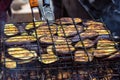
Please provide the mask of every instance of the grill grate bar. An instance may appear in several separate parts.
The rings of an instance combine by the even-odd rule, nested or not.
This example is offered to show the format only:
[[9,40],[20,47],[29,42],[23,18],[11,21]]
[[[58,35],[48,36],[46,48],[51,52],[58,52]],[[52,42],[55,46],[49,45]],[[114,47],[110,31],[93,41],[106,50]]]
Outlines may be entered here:
[[[33,31],[35,31],[35,36],[37,40],[37,42],[33,43],[28,43],[21,45],[17,46],[19,45],[5,46],[5,44],[3,48],[4,50],[4,57],[3,66],[2,68],[4,72],[3,79],[1,80],[10,80],[7,78],[11,78],[13,80],[21,80],[19,79],[26,80],[63,80],[120,80],[120,64],[119,59],[115,61],[116,60],[104,60],[96,59],[91,62],[89,58],[88,52],[86,48],[80,35],[79,35],[80,33],[75,22],[74,18],[71,18],[73,24],[78,36],[79,36],[79,41],[81,41],[83,48],[88,58],[88,62],[85,63],[79,62],[78,63],[74,61],[75,56],[71,50],[71,48],[67,39],[67,37],[66,33],[64,29],[64,25],[63,25],[61,20],[59,18],[60,24],[58,25],[62,28],[63,34],[65,38],[65,44],[60,43],[62,44],[59,45],[67,45],[68,50],[69,48],[69,53],[65,53],[64,55],[70,55],[68,56],[59,56],[59,54],[56,50],[56,46],[57,44],[55,43],[54,36],[52,33],[52,28],[49,26],[53,25],[53,23],[51,24],[48,19],[45,19],[46,25],[48,27],[50,35],[51,40],[53,44],[41,44],[41,42],[38,36],[37,31],[36,24],[34,24],[38,21],[35,21],[34,16],[35,18],[33,8],[32,6],[31,8],[33,20],[33,27],[34,25]],[[31,50],[31,49],[36,50],[37,54],[37,57],[36,57],[31,61],[28,63],[19,64],[19,62],[21,62],[25,60],[16,59],[17,67],[13,69],[9,69],[5,68],[5,63],[10,62],[12,62],[13,61],[8,61],[6,62],[6,57],[8,57],[6,49],[12,47],[20,47],[25,48]],[[44,64],[42,63],[43,59],[42,59],[41,54],[43,54],[42,51],[47,52],[46,49],[44,50],[45,47],[49,45],[52,45],[53,47],[54,54],[57,56],[58,60],[52,64]],[[46,59],[53,59],[48,57],[49,58],[43,58]],[[40,9],[38,8],[39,9],[39,13],[40,13]],[[56,28],[58,28],[57,26]],[[37,51],[36,49],[37,47]],[[41,59],[41,63],[40,61]],[[22,33],[22,30],[21,31]],[[33,45],[34,44],[36,45]]]

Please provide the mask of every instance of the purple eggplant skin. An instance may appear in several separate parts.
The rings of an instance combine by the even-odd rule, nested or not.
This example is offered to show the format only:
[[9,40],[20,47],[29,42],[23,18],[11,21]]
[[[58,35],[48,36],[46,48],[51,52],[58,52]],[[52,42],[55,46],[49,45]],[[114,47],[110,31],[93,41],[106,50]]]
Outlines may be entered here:
[[118,58],[120,58],[120,51],[117,52],[106,58],[104,59],[106,60]]

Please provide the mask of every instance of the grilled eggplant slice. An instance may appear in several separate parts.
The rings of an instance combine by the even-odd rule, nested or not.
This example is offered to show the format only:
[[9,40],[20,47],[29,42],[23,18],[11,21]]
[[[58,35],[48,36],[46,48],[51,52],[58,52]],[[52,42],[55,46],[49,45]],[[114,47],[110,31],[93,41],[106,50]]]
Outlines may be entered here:
[[61,53],[67,53],[72,52],[76,49],[71,45],[66,45],[68,44],[64,45],[55,45],[56,51],[56,52]]
[[41,56],[39,60],[41,60],[39,61],[45,64],[50,64],[55,62],[58,61],[58,57],[56,55],[52,54],[41,54]]
[[99,33],[99,35],[111,34],[110,33],[110,31],[105,29],[105,27],[100,25],[89,25],[87,28],[87,30],[93,30]]
[[84,51],[76,51],[75,54],[75,58],[74,56],[75,61],[80,62],[88,62],[88,58],[89,59],[87,55]]
[[97,48],[94,53],[94,56],[97,57],[102,57],[112,55],[114,55],[115,52],[116,54],[117,50],[115,47],[115,43],[112,41],[108,39],[100,38],[99,40],[98,38]]
[[6,24],[4,30],[5,35],[8,36],[12,36],[18,34],[19,32],[18,28],[13,24]]
[[[75,44],[75,46],[77,49],[79,46],[80,48],[84,48],[85,47],[85,48],[90,48],[91,47],[94,46],[94,41],[91,40],[90,39],[85,39],[85,40],[83,40],[83,44],[82,44],[82,42],[80,41]],[[83,45],[85,45],[83,46]]]
[[11,69],[16,68],[17,67],[17,63],[13,60],[8,58],[5,58],[5,67]]
[[[66,17],[58,19],[56,21],[57,24],[73,24],[72,18]],[[81,23],[82,21],[82,19],[78,18],[73,18],[75,23],[78,24],[76,23]]]
[[114,48],[115,44],[114,42],[108,39],[99,39],[97,45],[97,49],[102,48],[106,48],[104,47],[110,48]]
[[83,32],[80,34],[81,38],[85,39],[86,38],[93,38],[99,35],[99,33],[95,31],[91,30],[85,30],[87,31]]
[[88,26],[91,25],[99,25],[103,26],[105,25],[101,22],[97,22],[92,20],[88,20],[90,21],[84,22],[84,25]]
[[120,58],[120,51],[117,52],[106,58],[107,59],[111,59]]
[[15,48],[8,48],[8,54],[15,58],[22,59],[23,60],[32,58],[37,57],[37,53],[34,51],[30,51],[24,48],[17,47]]
[[100,25],[90,25],[86,28],[89,30],[105,30],[105,27]]
[[9,58],[6,58],[2,52],[1,57],[1,62],[4,66],[5,65],[6,68],[12,69],[17,67],[17,65],[16,61],[13,60]]
[[102,47],[100,50],[100,48],[95,50],[94,52],[94,56],[100,58],[101,57],[105,57],[113,54],[117,52],[117,49],[113,48],[108,48],[110,47],[106,48],[108,47]]
[[[47,23],[42,21],[40,22],[35,22],[35,27],[37,28],[46,24]],[[28,30],[35,28],[34,27],[33,23],[30,23],[26,25],[25,29]]]
[[75,50],[73,46],[69,45],[70,49],[70,52],[68,46],[62,45],[55,45],[55,46],[54,48],[51,44],[51,46],[48,46],[47,49],[47,53],[50,54],[55,54],[55,49],[56,51],[56,52],[61,53],[67,53],[71,52]]
[[87,30],[83,32],[78,35],[77,35],[72,38],[71,37],[72,42],[76,42],[81,40],[80,39],[84,40],[85,39],[93,39],[99,35],[99,33],[95,31],[91,30]]
[[49,54],[53,54],[55,52],[62,53],[66,53],[73,52],[75,49],[72,45],[68,44],[70,45],[64,44],[66,45],[60,44],[53,46],[48,46],[47,49],[47,53]]
[[79,25],[76,25],[77,29],[76,31],[76,29],[74,25],[62,25],[64,26],[59,26],[58,29],[58,36],[67,37],[73,36],[77,34],[77,30],[78,30],[79,33],[83,31],[83,27]]
[[68,39],[67,38],[67,42],[65,38],[57,36],[53,36],[47,35],[48,36],[44,36],[40,38],[40,42],[42,43],[53,44],[53,43],[58,44],[66,44],[68,42],[70,45],[71,43],[72,42]]
[[7,43],[5,44],[11,45],[18,44],[22,44],[26,43],[35,42],[36,40],[37,39],[33,36],[26,36],[22,35],[24,36],[16,36],[8,38],[5,42]]
[[100,34],[98,35],[109,35],[110,33],[110,31],[108,30],[94,30]]
[[[88,62],[90,60],[91,61],[93,60],[93,55],[92,55],[93,54],[88,52],[86,53],[84,50],[80,50],[75,52],[74,60],[78,62]],[[88,55],[87,55],[88,54]]]
[[[37,37],[41,37],[46,35],[50,35],[53,34],[51,35],[56,34],[57,30],[57,27],[55,25],[51,25],[53,26],[50,26],[50,30],[48,26],[42,26],[36,29],[37,33]],[[33,32],[32,35],[36,36],[35,32]]]

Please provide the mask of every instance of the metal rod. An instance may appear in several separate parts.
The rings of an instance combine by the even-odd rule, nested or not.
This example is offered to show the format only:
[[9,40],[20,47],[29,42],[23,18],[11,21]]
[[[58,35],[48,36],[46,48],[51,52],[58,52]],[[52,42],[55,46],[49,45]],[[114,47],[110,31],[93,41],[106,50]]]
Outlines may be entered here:
[[37,55],[40,56],[41,52],[41,50],[42,50],[40,46],[41,46],[39,42],[39,40],[36,29],[35,19],[34,18],[35,18],[34,13],[32,8],[31,7],[32,15],[33,18],[32,18],[34,28],[35,34],[36,39],[37,39],[38,51]]

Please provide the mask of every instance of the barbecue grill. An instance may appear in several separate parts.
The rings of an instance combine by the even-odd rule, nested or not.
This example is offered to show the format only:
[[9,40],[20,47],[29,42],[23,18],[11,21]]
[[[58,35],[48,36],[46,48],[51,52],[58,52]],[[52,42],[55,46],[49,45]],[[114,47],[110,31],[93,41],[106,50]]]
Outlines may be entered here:
[[[4,44],[2,48],[1,63],[1,70],[0,77],[1,75],[1,80],[120,80],[120,63],[119,54],[120,56],[119,49],[119,42],[114,41],[113,37],[110,32],[107,28],[102,22],[98,22],[98,25],[99,24],[103,24],[102,26],[105,30],[105,34],[100,34],[96,36],[92,37],[89,36],[86,38],[92,40],[94,45],[87,47],[85,43],[84,42],[85,38],[80,35],[78,34],[80,34],[87,30],[87,22],[92,21],[97,23],[95,20],[87,20],[81,19],[83,20],[77,23],[75,18],[69,18],[70,20],[67,24],[63,24],[62,18],[58,20],[59,23],[51,21],[46,17],[44,15],[44,20],[36,21],[35,22],[33,8],[39,6],[35,6],[39,4],[35,4],[31,5],[31,9],[33,17],[33,23],[29,22],[16,23],[13,25],[17,26],[19,33],[13,35],[7,36],[4,39]],[[114,48],[116,51],[108,55],[102,56],[103,57],[98,57],[94,56],[94,51],[98,49],[98,45],[99,39],[106,39],[112,41],[110,42],[113,42],[108,45],[106,41],[102,44],[107,44],[111,51]],[[24,41],[23,37],[19,38],[12,38],[17,40],[10,43],[5,41],[14,36],[34,36],[35,40],[31,41],[33,39],[24,38],[28,41]],[[70,31],[68,30],[66,31],[64,26],[68,26],[69,25],[73,25],[71,32],[75,32],[76,33],[69,36],[68,37],[67,31]],[[75,56],[75,52],[80,50],[84,55],[80,56]],[[30,24],[28,23],[30,23],[34,26],[26,31],[26,26]],[[77,42],[80,42],[81,47],[74,47]],[[40,24],[37,28],[36,22],[41,22],[46,24]],[[45,38],[42,42],[42,39],[40,38],[48,36],[49,34],[49,39]],[[46,27],[45,29],[37,31],[42,26]],[[55,26],[56,33],[52,33],[54,32],[52,27],[50,26]],[[83,27],[82,31],[79,30],[78,25]],[[45,43],[45,41],[50,40],[50,43]],[[63,33],[57,33],[60,29]],[[43,30],[42,36],[41,36],[39,32],[42,32]],[[79,36],[78,37],[74,39],[75,35]],[[117,54],[111,58],[108,57],[110,57],[115,54]],[[63,45],[62,48],[58,46]],[[107,46],[102,45],[102,47],[106,47]],[[63,38],[58,38],[58,37],[62,37]],[[98,31],[100,30],[94,29]],[[91,51],[91,55],[89,54]],[[71,42],[74,41],[75,39],[75,42]],[[80,58],[81,60],[77,59]],[[79,20],[81,20],[80,17]],[[45,32],[43,31],[46,30]],[[56,36],[55,38],[53,37]],[[48,47],[51,46],[53,47]],[[66,48],[65,50],[63,49]],[[106,52],[109,53],[111,52]],[[46,55],[48,56],[43,56]]]

